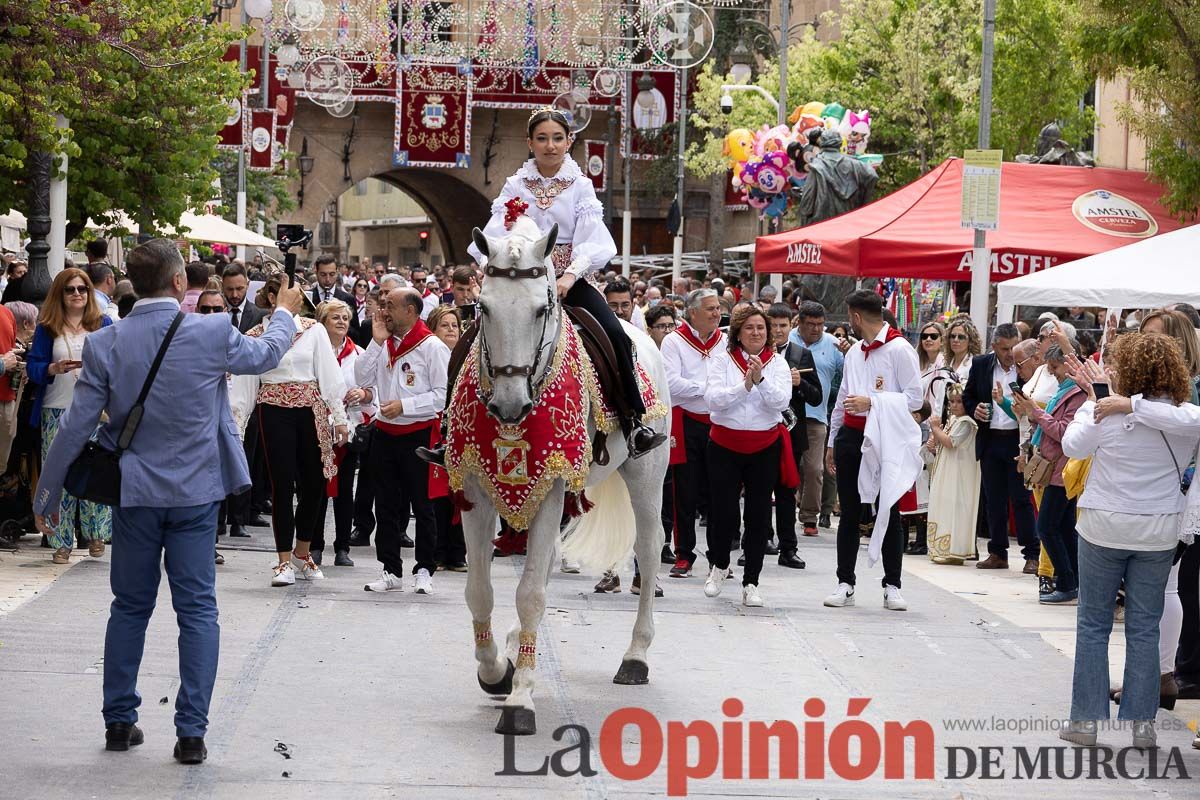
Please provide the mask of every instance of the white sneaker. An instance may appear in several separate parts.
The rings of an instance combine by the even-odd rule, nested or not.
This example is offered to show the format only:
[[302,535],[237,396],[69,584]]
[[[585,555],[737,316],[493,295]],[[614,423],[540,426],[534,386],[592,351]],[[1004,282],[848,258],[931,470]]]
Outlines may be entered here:
[[754,585],[748,585],[743,588],[743,605],[747,607],[762,607],[764,604],[761,596],[758,591],[758,587]]
[[381,592],[403,592],[403,585],[402,578],[391,574],[384,569],[381,579],[365,584],[364,591]]
[[827,607],[843,607],[855,605],[854,592],[854,588],[848,584],[844,583],[839,583],[835,591],[824,599],[823,605]]
[[417,594],[433,594],[433,582],[432,575],[424,568],[419,569],[414,578],[414,587]]
[[704,587],[704,593],[707,597],[714,598],[720,595],[724,583],[728,576],[725,570],[714,566],[711,568]]
[[581,571],[581,565],[579,562],[571,561],[564,557],[561,560],[561,564],[560,568],[561,572],[568,574],[579,574]]
[[283,562],[274,567],[272,571],[271,586],[276,587],[295,585],[295,573],[290,562]]
[[323,580],[325,577],[321,569],[312,558],[311,554],[304,559],[300,559],[293,551],[292,558],[295,570],[303,580]]
[[907,604],[902,596],[898,587],[889,585],[885,585],[884,590],[884,608],[890,610],[902,611],[907,610]]

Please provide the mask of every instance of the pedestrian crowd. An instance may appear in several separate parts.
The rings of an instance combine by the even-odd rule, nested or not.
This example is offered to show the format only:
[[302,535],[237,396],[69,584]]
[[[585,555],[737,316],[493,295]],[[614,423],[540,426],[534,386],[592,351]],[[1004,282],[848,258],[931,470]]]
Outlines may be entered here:
[[[1153,742],[1154,708],[1200,696],[1200,547],[1179,538],[1200,435],[1200,315],[1188,305],[1114,317],[1099,331],[1095,311],[1071,307],[981,332],[966,315],[948,316],[902,332],[876,293],[862,290],[847,297],[844,322],[789,281],[782,292],[716,274],[671,281],[648,272],[631,279],[609,272],[595,280],[613,314],[647,333],[662,352],[673,406],[670,467],[663,488],[664,563],[681,586],[705,555],[703,593],[716,598],[739,566],[744,605],[762,606],[763,562],[804,570],[801,542],[831,534],[837,545],[836,585],[825,606],[855,606],[859,549],[877,528],[884,608],[903,611],[902,557],[926,557],[935,565],[1009,570],[1011,548],[1021,553],[1014,567],[1031,576],[1030,596],[1046,606],[1078,606],[1076,661],[1069,738],[1087,744],[1110,699],[1106,653],[1112,624],[1123,622],[1129,655],[1121,688],[1110,690],[1123,718],[1136,721],[1135,743]],[[403,591],[402,549],[415,548],[411,582],[418,594],[432,594],[436,572],[468,570],[463,532],[441,470],[422,461],[417,451],[437,443],[451,351],[473,324],[484,273],[474,266],[342,265],[324,255],[300,276],[305,302],[290,349],[270,371],[226,377],[228,405],[250,469],[250,486],[224,497],[211,536],[243,539],[254,526],[270,526],[278,556],[267,577],[273,587],[323,578],[326,516],[333,509],[333,566],[353,566],[353,549],[374,544],[384,577],[365,586],[370,591]],[[17,299],[25,263],[6,263],[0,337],[5,376],[0,386],[1,438],[13,518],[28,514],[30,484],[73,402],[86,339],[132,313],[139,298],[108,262],[101,243],[88,249],[89,264],[59,271],[40,310]],[[215,257],[186,264],[183,313],[227,316],[232,330],[249,339],[262,338],[275,321],[283,279],[278,268]],[[113,534],[112,509],[64,492],[44,541],[55,563],[67,563],[77,545],[99,558]],[[876,499],[861,496],[871,439],[909,441],[900,432],[912,432],[912,453],[888,456],[920,461],[915,482],[893,499],[876,480]],[[523,533],[504,526],[495,540],[495,558],[524,552]],[[598,593],[621,592],[620,566],[615,564],[594,587]],[[643,591],[636,570],[630,589]]]

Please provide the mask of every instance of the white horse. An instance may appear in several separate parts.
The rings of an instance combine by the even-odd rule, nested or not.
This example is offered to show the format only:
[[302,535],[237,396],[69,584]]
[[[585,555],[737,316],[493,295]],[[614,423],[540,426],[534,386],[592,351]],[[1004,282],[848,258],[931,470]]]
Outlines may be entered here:
[[[490,240],[478,228],[473,231],[474,242],[488,260],[487,276],[479,297],[479,367],[493,386],[487,409],[501,424],[518,425],[532,410],[548,365],[553,361],[564,318],[549,257],[556,239],[557,226],[544,237],[529,218],[519,218],[505,240]],[[498,512],[478,479],[469,473],[462,488],[470,509],[461,513],[470,563],[465,596],[474,622],[478,683],[490,695],[507,695],[496,730],[500,734],[530,735],[536,732],[534,701],[537,632],[544,615],[548,580],[559,560],[560,525],[566,489],[558,479],[539,506],[528,532],[527,555],[516,593],[518,622],[509,632],[504,653],[492,638],[493,589],[490,577],[492,543]],[[624,436],[608,436],[608,465],[591,465],[586,487],[594,508],[572,527],[563,551],[598,572],[626,561],[632,546],[640,567],[642,584],[632,641],[613,680],[620,685],[648,683],[647,651],[654,634],[652,608],[664,533],[660,515],[662,486],[669,459],[668,447],[659,447],[637,460],[629,459]],[[643,365],[664,404],[669,407],[667,382],[660,354],[651,339],[627,323],[624,328],[635,344],[637,361]],[[670,415],[648,422],[658,432],[668,433]],[[589,443],[596,430],[590,414],[587,427]]]

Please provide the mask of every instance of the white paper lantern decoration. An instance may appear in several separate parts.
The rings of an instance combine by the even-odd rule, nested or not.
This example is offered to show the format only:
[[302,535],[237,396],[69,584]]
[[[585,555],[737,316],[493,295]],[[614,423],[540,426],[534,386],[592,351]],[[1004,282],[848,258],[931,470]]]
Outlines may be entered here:
[[276,52],[276,57],[279,64],[288,67],[294,66],[300,59],[300,53],[299,48],[294,44],[289,43],[279,46]]
[[256,18],[264,18],[270,15],[272,11],[272,0],[244,0],[244,9],[249,17]]

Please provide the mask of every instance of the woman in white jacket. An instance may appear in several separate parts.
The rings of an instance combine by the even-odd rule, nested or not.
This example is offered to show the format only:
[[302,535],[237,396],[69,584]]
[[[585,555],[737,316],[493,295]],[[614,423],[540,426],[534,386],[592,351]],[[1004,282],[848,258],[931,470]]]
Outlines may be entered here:
[[1180,489],[1182,473],[1200,441],[1200,429],[1176,408],[1190,397],[1189,376],[1177,343],[1165,335],[1141,333],[1122,336],[1114,347],[1115,370],[1113,388],[1126,396],[1113,398],[1098,409],[1092,384],[1104,379],[1095,364],[1075,362],[1074,377],[1093,399],[1082,406],[1060,441],[1065,454],[1076,459],[1095,455],[1085,489],[1078,502],[1079,602],[1070,723],[1060,733],[1061,738],[1090,747],[1097,742],[1097,721],[1109,719],[1108,647],[1118,590],[1124,582],[1126,658],[1119,719],[1133,721],[1133,747],[1152,748],[1157,740],[1153,726],[1159,702],[1159,626],[1163,611],[1165,588],[1180,539],[1181,514],[1186,502]]
[[[300,319],[295,340],[276,368],[258,376],[236,376],[232,381],[231,408],[243,432],[250,413],[256,413],[271,487],[272,521],[279,563],[272,569],[271,586],[293,585],[297,569],[303,579],[323,579],[323,574],[309,552],[317,527],[325,522],[319,515],[328,480],[336,473],[333,446],[348,441],[348,420],[343,402],[347,388],[326,330],[312,320]],[[274,308],[281,280],[275,275],[260,290],[255,303],[264,308]],[[270,323],[270,317],[246,333],[251,336],[260,335]],[[328,423],[332,416],[333,431]]]

